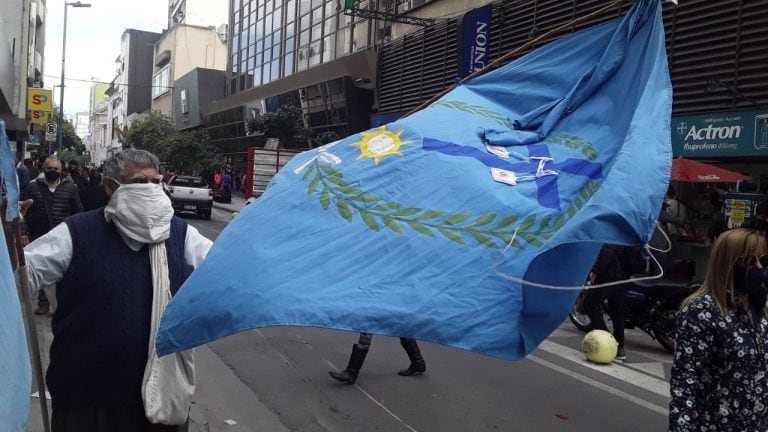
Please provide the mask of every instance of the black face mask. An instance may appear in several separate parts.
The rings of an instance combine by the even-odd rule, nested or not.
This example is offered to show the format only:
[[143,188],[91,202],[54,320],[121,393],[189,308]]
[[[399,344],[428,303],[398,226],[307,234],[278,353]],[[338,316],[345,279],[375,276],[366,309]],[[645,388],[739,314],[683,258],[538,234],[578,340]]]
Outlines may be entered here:
[[751,267],[747,268],[741,266],[737,266],[734,270],[734,288],[737,294],[746,294],[751,307],[756,315],[761,316],[764,312],[768,298],[768,290],[766,287],[766,281],[768,281],[768,268],[760,269]]
[[51,181],[55,181],[59,179],[60,177],[60,173],[56,171],[46,171],[44,174],[46,180]]

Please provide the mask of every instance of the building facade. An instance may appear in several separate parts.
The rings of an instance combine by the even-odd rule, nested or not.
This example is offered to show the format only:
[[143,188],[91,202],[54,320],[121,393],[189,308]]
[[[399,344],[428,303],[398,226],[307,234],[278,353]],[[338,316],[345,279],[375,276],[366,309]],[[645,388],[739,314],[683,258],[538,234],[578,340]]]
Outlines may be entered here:
[[205,124],[204,120],[209,115],[212,102],[223,99],[225,95],[226,72],[222,70],[196,68],[176,80],[173,89],[173,101],[174,107],[172,119],[177,129],[184,130],[198,128]]
[[[188,74],[196,68],[225,71],[227,64],[227,41],[215,29],[183,24],[176,24],[162,35],[154,46],[154,56],[152,82],[152,96],[151,109],[159,111],[174,119],[179,108],[178,103],[173,97],[176,81],[181,77]],[[183,124],[176,124],[180,129]]]
[[90,152],[91,164],[100,165],[105,159],[106,154],[105,147],[107,142],[108,110],[108,98],[107,91],[111,85],[105,83],[95,83],[91,86],[90,93],[88,127],[89,143],[85,149]]
[[[304,124],[315,133],[334,132],[342,136],[366,129],[369,125],[369,115],[373,103],[376,74],[377,55],[375,50],[389,35],[390,24],[383,22],[345,15],[338,2],[329,0],[230,0],[230,42],[227,75],[227,98],[213,104],[207,127],[213,140],[226,155],[238,155],[237,159],[242,161],[248,146],[263,145],[263,137],[249,134],[246,125],[248,121],[266,112],[276,111],[280,106],[291,105],[301,108]],[[363,0],[359,7],[372,7],[373,3]]]
[[15,151],[22,154],[25,149],[25,143],[30,132],[27,109],[27,88],[32,87],[43,87],[45,32],[45,26],[47,15],[46,0],[0,0],[0,116],[5,122],[8,135],[11,142],[16,144]]
[[[763,29],[768,28],[767,0],[745,2],[730,0],[713,3],[703,0],[685,0],[676,5],[665,2],[664,16],[670,73],[673,86],[673,148],[675,156],[723,158],[733,161],[768,157],[768,72],[768,33]],[[392,119],[414,109],[454,82],[463,72],[460,68],[462,56],[472,47],[459,38],[461,14],[426,28],[415,31],[383,45],[380,51],[377,88],[377,118]],[[537,0],[524,3],[497,0],[480,9],[488,8],[487,35],[483,35],[487,52],[486,64],[539,36],[595,11],[606,5],[600,0],[567,1],[559,0]],[[752,140],[748,143],[705,143],[706,138],[692,144],[691,126],[708,127],[708,120],[714,120],[714,125],[727,123],[729,118],[740,118],[727,125],[743,126],[745,141],[748,134]],[[611,10],[560,33],[557,37],[618,16],[627,11],[633,2],[624,2]],[[445,11],[447,3],[440,1],[428,3],[412,12],[434,16]],[[764,155],[755,137],[761,137],[765,130]],[[722,145],[722,151],[708,147]],[[530,48],[518,53],[523,56]]]
[[228,8],[229,0],[169,0],[168,15],[168,28],[170,29],[179,24],[207,27],[212,26],[226,34],[226,25],[229,21]]
[[77,112],[71,120],[74,127],[76,133],[81,139],[89,135],[90,125],[90,112]]
[[162,37],[160,33],[149,32],[132,29],[128,29],[122,34],[120,55],[116,59],[116,75],[106,92],[108,96],[108,112],[109,122],[108,126],[109,144],[106,149],[106,157],[121,149],[124,142],[124,136],[131,121],[135,120],[151,108],[152,94],[152,75],[154,60],[154,44]]
[[86,149],[90,152],[91,162],[95,165],[100,165],[106,160],[107,152],[107,148],[110,143],[108,131],[109,122],[108,109],[108,103],[105,101],[98,105],[91,107],[89,123],[90,147]]

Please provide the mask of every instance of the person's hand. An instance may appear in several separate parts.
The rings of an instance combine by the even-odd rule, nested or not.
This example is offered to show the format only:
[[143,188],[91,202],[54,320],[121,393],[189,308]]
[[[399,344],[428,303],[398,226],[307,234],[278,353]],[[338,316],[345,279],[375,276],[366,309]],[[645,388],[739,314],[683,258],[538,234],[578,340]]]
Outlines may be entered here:
[[27,210],[31,207],[34,201],[31,199],[27,199],[27,200],[19,202],[19,206],[20,214],[21,218],[23,219]]
[[21,240],[21,245],[22,247],[26,247],[29,243],[29,239],[27,235],[25,233],[23,236],[22,234],[20,238]]

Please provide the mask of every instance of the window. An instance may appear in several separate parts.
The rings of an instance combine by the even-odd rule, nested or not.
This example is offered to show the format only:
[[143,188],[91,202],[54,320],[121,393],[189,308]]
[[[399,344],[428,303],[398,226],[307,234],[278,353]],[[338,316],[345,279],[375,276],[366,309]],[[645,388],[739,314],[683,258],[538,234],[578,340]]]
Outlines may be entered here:
[[334,2],[326,2],[325,5],[325,18],[334,17],[336,13],[337,4]]
[[286,21],[290,23],[294,21],[295,20],[296,4],[296,0],[289,0],[286,4]]
[[299,48],[297,56],[297,65],[296,70],[301,71],[307,69],[308,54],[308,50],[309,50],[308,46],[304,46]]
[[320,63],[320,48],[321,44],[319,40],[310,44],[309,51],[309,65],[314,66]]
[[309,0],[300,0],[300,14],[302,14],[302,15],[310,11],[311,5],[311,1]]
[[335,46],[334,35],[332,35],[324,38],[323,51],[322,57],[324,63],[329,62],[334,59],[334,50]]
[[284,72],[283,76],[288,76],[292,74],[293,72],[293,63],[294,53],[290,52],[285,57]]
[[189,112],[188,104],[187,89],[182,89],[179,94],[180,94],[180,99],[181,113],[184,114],[188,114]]
[[169,64],[155,74],[152,79],[152,95],[154,99],[161,95],[169,91],[170,68],[170,64]]
[[331,17],[331,18],[325,20],[324,27],[324,34],[327,36],[331,34],[335,29],[335,18]]
[[188,177],[176,176],[169,182],[169,186],[189,187],[194,188],[208,188],[207,184],[202,178],[196,177]]
[[262,81],[262,71],[261,67],[256,67],[254,70],[254,86],[258,86],[261,85]]

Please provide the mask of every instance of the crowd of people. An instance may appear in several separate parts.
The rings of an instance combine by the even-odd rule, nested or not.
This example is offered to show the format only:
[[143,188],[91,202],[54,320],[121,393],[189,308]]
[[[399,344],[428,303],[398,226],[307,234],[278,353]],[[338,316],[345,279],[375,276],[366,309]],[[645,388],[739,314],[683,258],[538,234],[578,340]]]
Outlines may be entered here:
[[[143,150],[125,150],[111,157],[100,170],[83,168],[75,161],[64,163],[52,157],[36,161],[26,159],[18,168],[28,244],[25,248],[30,288],[38,293],[38,315],[50,312],[49,296],[59,299],[52,321],[53,335],[47,379],[53,403],[53,432],[86,431],[186,431],[189,421],[158,425],[148,413],[145,395],[147,371],[152,363],[153,330],[152,296],[164,289],[173,294],[204,259],[213,243],[175,214],[160,183],[176,174],[171,170],[162,177],[158,158]],[[679,315],[671,381],[669,431],[768,431],[768,320],[766,306],[768,278],[768,242],[764,231],[741,228],[717,233],[704,283],[684,303]],[[623,280],[638,270],[637,249],[605,244],[589,276],[589,283],[598,284]],[[607,328],[598,305],[607,299],[619,315],[612,317],[620,356],[625,357],[621,286],[590,290],[586,307],[596,327]],[[372,334],[362,333],[344,370],[329,372],[335,380],[355,384],[371,344]],[[426,373],[426,363],[415,339],[400,338],[411,364],[398,374],[408,376]],[[683,226],[681,205],[673,206],[669,193],[657,225],[660,232]],[[208,175],[215,188],[230,193],[238,187],[236,176],[218,171]]]

